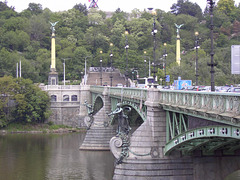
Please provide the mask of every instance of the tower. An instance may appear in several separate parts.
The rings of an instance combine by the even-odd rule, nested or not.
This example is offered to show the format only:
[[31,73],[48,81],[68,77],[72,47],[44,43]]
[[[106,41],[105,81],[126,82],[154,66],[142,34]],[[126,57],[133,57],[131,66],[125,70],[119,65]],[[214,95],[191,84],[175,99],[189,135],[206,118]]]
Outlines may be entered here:
[[89,7],[90,8],[98,8],[97,1],[98,3],[98,0],[89,0],[89,3],[91,1],[91,3]]
[[58,22],[51,23],[50,21],[52,33],[51,38],[51,61],[50,70],[48,78],[48,85],[58,85],[58,74],[56,70],[56,58],[55,41],[55,26]]

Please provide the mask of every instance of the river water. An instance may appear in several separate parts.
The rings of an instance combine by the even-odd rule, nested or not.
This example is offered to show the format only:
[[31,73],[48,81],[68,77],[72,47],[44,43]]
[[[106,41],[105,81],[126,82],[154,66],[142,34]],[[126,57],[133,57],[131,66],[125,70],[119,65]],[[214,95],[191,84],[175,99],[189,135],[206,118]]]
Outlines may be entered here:
[[[16,134],[0,135],[0,180],[112,180],[114,169],[114,158],[109,151],[79,151],[79,147],[82,143],[86,133],[72,133],[70,134]],[[240,171],[236,171],[236,172],[228,176],[225,180],[240,180]]]
[[114,158],[109,151],[79,151],[79,147],[83,141],[86,133],[72,133],[70,134],[16,134],[0,135],[0,179],[7,180],[111,180],[113,176],[114,166]]

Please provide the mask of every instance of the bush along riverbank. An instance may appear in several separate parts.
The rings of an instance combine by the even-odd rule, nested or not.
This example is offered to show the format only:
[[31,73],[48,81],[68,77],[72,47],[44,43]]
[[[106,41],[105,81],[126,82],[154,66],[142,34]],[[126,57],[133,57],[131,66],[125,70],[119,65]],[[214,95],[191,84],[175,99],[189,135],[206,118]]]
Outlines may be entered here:
[[14,123],[10,124],[6,127],[1,128],[0,130],[0,134],[15,133],[53,133],[69,133],[80,132],[84,132],[87,130],[84,128],[73,128],[68,126],[62,125],[56,125],[51,123],[45,124],[23,124]]

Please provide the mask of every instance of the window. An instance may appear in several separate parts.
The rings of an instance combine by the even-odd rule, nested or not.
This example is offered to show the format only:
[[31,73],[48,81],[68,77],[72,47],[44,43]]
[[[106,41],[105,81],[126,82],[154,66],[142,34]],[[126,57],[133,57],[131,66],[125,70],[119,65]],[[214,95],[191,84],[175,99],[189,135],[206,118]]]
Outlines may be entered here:
[[71,101],[77,101],[77,95],[72,95],[71,97]]
[[51,95],[51,100],[52,102],[56,102],[57,100],[57,96],[55,95]]
[[51,81],[51,85],[56,85],[56,79],[52,78]]
[[69,101],[69,95],[63,95],[63,101]]

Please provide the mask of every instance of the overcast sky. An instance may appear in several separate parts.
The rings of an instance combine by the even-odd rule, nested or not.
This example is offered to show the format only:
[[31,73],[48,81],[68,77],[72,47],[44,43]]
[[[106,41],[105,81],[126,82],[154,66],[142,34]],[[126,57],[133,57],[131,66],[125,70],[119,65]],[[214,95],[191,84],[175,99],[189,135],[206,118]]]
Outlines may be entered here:
[[[126,12],[130,12],[135,8],[140,9],[141,11],[150,7],[152,7],[158,9],[164,10],[165,12],[170,11],[170,7],[175,3],[177,3],[177,0],[95,0],[100,10],[107,11],[114,11],[118,8]],[[8,4],[8,6],[13,6],[17,12],[21,12],[23,10],[28,8],[28,4],[30,3],[34,3],[41,4],[44,10],[44,8],[48,8],[52,11],[56,12],[57,11],[62,11],[71,9],[75,5],[80,3],[82,4],[86,4],[88,8],[90,4],[89,0],[65,0],[67,1],[61,0],[7,0]],[[207,4],[207,0],[189,0],[194,3],[196,2],[203,10],[204,10]],[[240,0],[235,0],[236,6],[240,1]],[[6,0],[0,0],[4,2]]]

